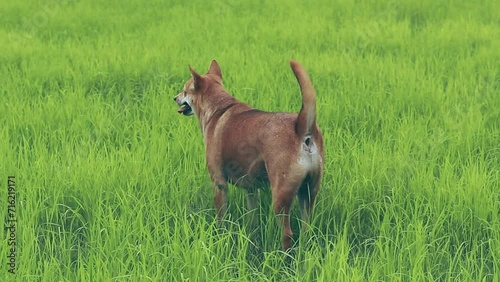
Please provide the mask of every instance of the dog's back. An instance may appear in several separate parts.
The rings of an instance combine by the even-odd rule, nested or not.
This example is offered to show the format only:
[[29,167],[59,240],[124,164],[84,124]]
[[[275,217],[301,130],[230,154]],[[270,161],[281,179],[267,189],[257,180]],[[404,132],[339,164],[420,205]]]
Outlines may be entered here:
[[229,109],[226,118],[221,118],[217,123],[216,132],[222,135],[216,139],[222,139],[220,147],[224,162],[223,166],[225,174],[227,180],[243,188],[259,188],[263,182],[269,182],[269,171],[286,171],[287,177],[306,179],[308,174],[313,174],[318,171],[322,170],[323,148],[323,139],[319,128],[316,123],[315,105],[316,95],[310,80],[307,74],[300,64],[292,60],[291,66],[300,85],[303,97],[303,104],[299,114],[278,112],[266,112],[254,109],[244,104],[240,107]]

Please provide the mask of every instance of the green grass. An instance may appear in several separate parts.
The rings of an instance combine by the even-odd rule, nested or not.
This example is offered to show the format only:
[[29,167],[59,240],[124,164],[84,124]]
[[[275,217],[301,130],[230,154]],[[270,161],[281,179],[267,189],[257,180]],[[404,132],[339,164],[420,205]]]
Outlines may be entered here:
[[[48,1],[4,1],[0,2],[0,209],[7,215],[7,176],[17,176],[17,275],[7,273],[7,232],[1,233],[0,280],[37,281],[210,281],[222,280],[287,281],[500,281],[500,30],[499,1],[327,1],[119,1],[52,0]],[[201,133],[196,119],[179,116],[172,99],[189,76],[188,64],[203,73],[213,57],[221,64],[226,88],[239,99],[263,110],[299,112],[301,100],[300,91],[287,62],[294,57],[308,69],[318,94],[318,121],[325,137],[325,174],[309,232],[299,236],[298,207],[293,209],[296,257],[287,267],[285,255],[280,250],[280,231],[269,208],[271,200],[268,191],[262,195],[259,230],[246,229],[244,190],[231,189],[227,231],[217,232]]]

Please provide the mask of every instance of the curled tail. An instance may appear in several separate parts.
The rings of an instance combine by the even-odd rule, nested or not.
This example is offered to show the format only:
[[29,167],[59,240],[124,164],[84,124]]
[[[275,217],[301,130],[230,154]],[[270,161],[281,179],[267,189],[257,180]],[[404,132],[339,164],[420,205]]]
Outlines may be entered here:
[[315,90],[307,73],[305,70],[297,61],[291,60],[290,63],[292,69],[296,77],[301,88],[302,96],[302,107],[298,115],[296,126],[296,131],[300,139],[308,145],[309,140],[314,134],[316,122],[316,95]]

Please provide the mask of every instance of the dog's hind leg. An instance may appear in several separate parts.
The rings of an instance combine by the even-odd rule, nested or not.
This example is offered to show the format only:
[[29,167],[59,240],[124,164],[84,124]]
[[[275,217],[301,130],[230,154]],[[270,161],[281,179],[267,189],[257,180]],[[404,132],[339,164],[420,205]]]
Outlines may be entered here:
[[310,214],[311,214],[316,196],[320,187],[321,175],[317,175],[311,176],[312,175],[307,175],[297,193],[302,222],[302,231],[306,231],[308,227]]
[[295,194],[295,191],[293,190],[293,186],[289,186],[289,184],[286,180],[282,179],[282,181],[277,181],[277,183],[272,183],[275,182],[271,180],[271,184],[273,203],[273,208],[278,221],[282,228],[282,247],[283,251],[287,251],[291,248],[293,235],[291,228],[290,221],[290,212],[293,202]]
[[282,247],[283,251],[287,251],[291,248],[293,235],[291,228],[290,221],[290,212],[293,201],[293,197],[289,197],[289,195],[284,196],[273,201],[273,208],[276,216],[279,222],[282,227]]

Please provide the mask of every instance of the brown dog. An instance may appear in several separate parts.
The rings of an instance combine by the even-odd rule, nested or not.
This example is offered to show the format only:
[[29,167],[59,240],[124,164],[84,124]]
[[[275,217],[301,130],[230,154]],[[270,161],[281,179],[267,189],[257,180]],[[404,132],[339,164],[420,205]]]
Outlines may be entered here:
[[217,62],[213,60],[206,75],[200,75],[190,67],[191,77],[186,83],[182,92],[173,99],[181,108],[177,111],[187,116],[195,114],[199,121],[204,138],[207,164],[214,188],[215,196],[214,198],[219,224],[226,211],[228,182],[247,190],[247,203],[250,210],[255,209],[256,191],[268,182],[271,187],[274,212],[279,218],[283,229],[282,242],[283,250],[288,250],[292,243],[292,233],[290,225],[290,211],[295,195],[298,197],[302,220],[307,221],[319,189],[324,164],[323,139],[319,128],[316,123],[316,93],[304,68],[297,61],[290,61],[291,67],[300,85],[303,97],[302,108],[298,114],[277,112],[263,112],[238,101],[223,88],[221,70]]

